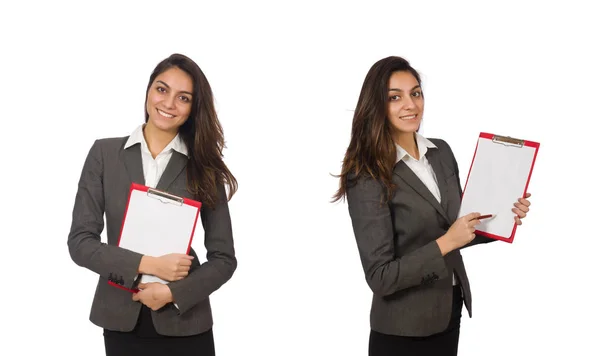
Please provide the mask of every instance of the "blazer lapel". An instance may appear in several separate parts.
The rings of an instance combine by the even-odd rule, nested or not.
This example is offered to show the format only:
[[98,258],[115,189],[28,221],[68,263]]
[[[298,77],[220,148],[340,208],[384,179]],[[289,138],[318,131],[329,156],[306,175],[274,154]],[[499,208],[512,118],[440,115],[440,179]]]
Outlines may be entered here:
[[445,172],[443,168],[443,163],[440,157],[439,149],[435,149],[429,148],[425,156],[431,165],[435,174],[438,187],[440,191],[441,199],[441,205],[446,213],[448,206],[448,186],[445,178],[446,176]]
[[138,143],[122,151],[123,159],[125,165],[130,177],[131,181],[135,183],[144,185],[145,183],[141,154],[140,144]]
[[159,190],[167,190],[168,188],[186,166],[188,161],[188,157],[187,156],[176,151],[173,151],[172,155],[168,163],[166,168],[159,181],[156,188]]
[[[393,172],[397,175],[416,191],[420,195],[434,207],[442,217],[449,221],[445,210],[425,185],[411,169],[407,166],[405,162],[399,161],[396,165]],[[439,174],[436,170],[436,174],[438,177],[438,182],[440,181]],[[444,201],[444,195],[442,195],[442,204]],[[442,189],[440,186],[440,192]],[[428,153],[427,155],[429,160]]]

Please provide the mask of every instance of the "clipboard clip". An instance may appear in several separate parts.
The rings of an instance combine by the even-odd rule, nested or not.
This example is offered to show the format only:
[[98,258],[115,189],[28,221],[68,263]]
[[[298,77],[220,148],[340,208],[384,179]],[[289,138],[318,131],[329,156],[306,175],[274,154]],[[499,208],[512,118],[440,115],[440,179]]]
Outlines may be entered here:
[[147,192],[147,196],[151,197],[160,201],[163,203],[168,203],[177,205],[182,206],[184,201],[184,199],[180,197],[164,192],[151,188],[149,188]]
[[497,143],[503,144],[509,146],[513,146],[517,147],[522,148],[524,144],[524,140],[514,138],[507,136],[494,135],[492,141],[492,142]]

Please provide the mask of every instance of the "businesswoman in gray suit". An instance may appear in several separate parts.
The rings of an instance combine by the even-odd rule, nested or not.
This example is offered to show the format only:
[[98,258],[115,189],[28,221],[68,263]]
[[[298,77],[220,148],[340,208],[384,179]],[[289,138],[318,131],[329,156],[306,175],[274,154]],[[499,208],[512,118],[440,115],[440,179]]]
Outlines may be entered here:
[[[91,322],[103,328],[107,356],[126,355],[215,355],[212,331],[212,319],[209,295],[230,279],[237,265],[234,249],[228,203],[238,187],[236,180],[223,161],[224,135],[215,111],[211,87],[199,66],[185,55],[173,54],[158,64],[151,75],[146,91],[145,120],[130,136],[97,140],[91,148],[84,164],[74,205],[72,225],[68,238],[69,251],[74,263],[99,274],[98,282],[90,316]],[[163,256],[146,256],[117,246],[131,182],[153,187],[179,196],[200,200],[203,204],[200,215],[205,234],[206,262],[201,264],[193,248],[189,256],[175,253]],[[159,283],[137,284],[139,274],[154,275],[170,282],[166,285]],[[104,226],[104,216],[106,220],[108,244],[102,243],[100,235]],[[136,288],[140,291],[133,294],[125,288]]]
[[[457,355],[460,321],[463,302],[471,315],[471,293],[467,276],[460,252],[460,248],[491,240],[474,234],[480,213],[475,212],[457,218],[462,194],[457,163],[448,144],[441,139],[428,139],[417,133],[423,116],[424,98],[419,74],[404,58],[388,57],[374,63],[365,78],[354,114],[350,143],[344,158],[340,180],[340,187],[333,200],[347,199],[352,224],[367,282],[373,292],[370,321],[369,356],[398,355]],[[527,199],[515,197],[515,222],[520,225],[531,204]]]

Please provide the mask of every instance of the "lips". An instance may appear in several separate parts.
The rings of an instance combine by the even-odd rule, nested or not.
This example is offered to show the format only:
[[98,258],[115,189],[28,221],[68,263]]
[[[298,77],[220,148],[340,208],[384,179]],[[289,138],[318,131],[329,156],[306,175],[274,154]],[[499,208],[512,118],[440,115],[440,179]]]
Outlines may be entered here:
[[157,111],[159,114],[161,116],[165,118],[169,118],[170,119],[175,117],[175,115],[170,114],[163,111],[159,109],[157,109]]

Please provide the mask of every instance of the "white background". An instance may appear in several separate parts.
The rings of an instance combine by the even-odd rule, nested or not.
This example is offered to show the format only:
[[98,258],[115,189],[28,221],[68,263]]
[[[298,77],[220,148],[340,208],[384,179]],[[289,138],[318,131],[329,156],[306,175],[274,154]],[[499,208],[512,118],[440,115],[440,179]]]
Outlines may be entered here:
[[104,355],[102,331],[87,320],[97,276],[71,262],[66,243],[77,184],[85,156],[95,138],[125,136],[143,122],[144,91],[153,66],[173,52],[185,53],[199,63],[212,85],[227,139],[226,162],[240,182],[239,192],[230,203],[239,268],[230,281],[211,296],[215,322],[214,329],[217,355],[366,355],[371,292],[365,283],[345,203],[329,204],[338,183],[330,174],[337,174],[349,139],[352,114],[365,74],[374,62],[388,55],[405,56],[423,75],[426,104],[423,134],[445,139],[454,150],[464,182],[479,131],[484,131],[542,142],[530,185],[532,209],[511,245],[499,242],[466,250],[464,255],[474,294],[474,318],[463,317],[459,355],[597,355],[598,297],[591,291],[597,287],[597,175],[590,173],[596,162],[599,69],[597,13],[582,1],[419,2],[398,0],[390,2],[284,2],[244,1],[235,2],[115,1],[89,2],[37,1],[3,2],[0,6],[1,53],[0,72],[2,199],[0,261],[2,265],[0,355],[14,355],[57,352],[62,355]]

